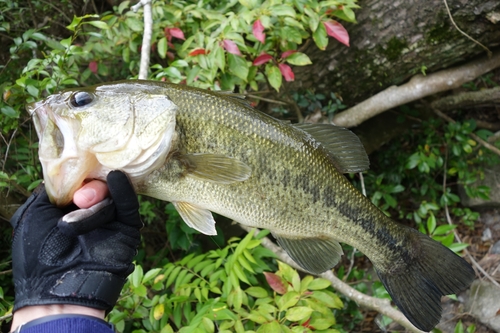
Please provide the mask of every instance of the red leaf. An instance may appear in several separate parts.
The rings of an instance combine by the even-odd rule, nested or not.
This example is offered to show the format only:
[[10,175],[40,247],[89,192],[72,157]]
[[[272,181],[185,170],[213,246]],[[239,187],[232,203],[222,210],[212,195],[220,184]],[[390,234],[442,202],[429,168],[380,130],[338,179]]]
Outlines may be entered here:
[[287,290],[287,289],[282,279],[282,278],[275,274],[274,273],[264,272],[265,277],[268,283],[273,290],[279,294],[285,294]]
[[272,56],[264,52],[255,59],[252,64],[254,66],[258,66],[263,64],[269,61],[274,58]]
[[224,40],[223,43],[223,47],[230,53],[240,56],[242,55],[238,47],[234,41],[228,40]]
[[281,73],[287,82],[288,81],[294,81],[294,74],[290,66],[282,63],[278,65],[279,68]]
[[283,52],[281,56],[282,59],[284,59],[291,55],[292,54],[296,53],[298,51],[294,50],[288,50],[284,52]]
[[195,49],[189,53],[189,56],[203,55],[207,54],[206,50],[202,48],[199,48]]
[[91,72],[95,74],[96,72],[97,74],[98,69],[98,65],[96,61],[91,61],[88,66]]
[[324,25],[326,29],[326,31],[329,36],[333,37],[339,41],[347,46],[349,46],[349,37],[348,33],[344,27],[339,23],[337,21],[331,20],[332,21],[323,22]]
[[166,55],[169,60],[173,61],[175,58],[175,56],[172,52],[168,51],[167,51]]
[[265,40],[265,33],[263,33],[264,29],[264,27],[261,22],[260,20],[256,20],[253,24],[253,29],[252,27],[253,34],[257,40],[264,44]]
[[180,39],[185,40],[185,39],[183,31],[179,28],[171,28],[169,32],[170,32],[170,35],[176,38]]

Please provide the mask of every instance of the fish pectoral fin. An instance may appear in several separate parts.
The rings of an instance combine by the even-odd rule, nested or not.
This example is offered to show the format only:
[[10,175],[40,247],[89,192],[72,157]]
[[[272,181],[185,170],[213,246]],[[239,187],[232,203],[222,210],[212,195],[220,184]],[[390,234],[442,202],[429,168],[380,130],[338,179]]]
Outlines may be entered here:
[[188,226],[204,234],[209,235],[217,235],[217,232],[215,228],[215,221],[210,211],[196,206],[192,204],[185,202],[172,202],[172,203],[178,212],[181,217]]
[[332,268],[339,262],[343,252],[341,245],[336,241],[331,239],[311,238],[290,238],[273,233],[279,244],[290,256],[297,264],[307,271],[315,274],[319,274]]
[[191,177],[197,178],[201,180],[224,184],[229,184],[237,182],[244,181],[250,177],[251,173],[250,167],[244,163],[234,158],[223,155],[215,154],[188,154],[183,157],[188,161],[190,169],[188,175]]
[[330,153],[335,162],[335,166],[343,173],[352,173],[365,171],[369,169],[369,160],[363,145],[357,136],[349,130],[344,128],[329,124],[294,124],[293,126],[300,129],[309,134],[313,138],[324,146]]

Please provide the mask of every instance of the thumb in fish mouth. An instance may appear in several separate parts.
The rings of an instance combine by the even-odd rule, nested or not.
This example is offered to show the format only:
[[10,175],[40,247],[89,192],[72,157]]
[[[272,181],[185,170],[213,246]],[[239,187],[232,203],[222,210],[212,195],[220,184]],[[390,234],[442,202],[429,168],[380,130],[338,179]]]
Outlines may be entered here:
[[89,174],[94,170],[97,164],[97,160],[91,154],[85,154],[88,155],[78,158],[61,158],[43,161],[42,161],[45,184],[45,187],[50,200],[54,204],[59,207],[65,206],[72,202],[75,192],[83,186],[85,179],[89,178]]
[[89,208],[100,202],[105,198],[109,196],[109,191],[106,183],[102,181],[98,180],[91,180],[83,185],[81,188],[77,190],[73,196],[73,203],[81,209]]

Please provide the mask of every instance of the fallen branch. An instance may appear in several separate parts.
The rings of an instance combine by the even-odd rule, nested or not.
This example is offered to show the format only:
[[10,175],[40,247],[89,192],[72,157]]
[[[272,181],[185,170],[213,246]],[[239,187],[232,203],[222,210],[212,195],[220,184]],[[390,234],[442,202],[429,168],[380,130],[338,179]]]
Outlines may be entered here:
[[[358,291],[342,281],[334,275],[331,270],[318,275],[321,277],[330,281],[334,289],[354,301],[362,307],[374,310],[390,318],[404,327],[411,332],[422,333],[424,332],[414,327],[402,313],[396,309],[392,307],[390,301],[386,299],[381,299],[369,296]],[[269,238],[265,237],[261,241],[262,245],[275,253],[279,259],[281,261],[293,267],[298,270],[305,272],[302,268],[295,263],[282,248],[273,243]],[[243,229],[249,232],[252,228],[239,224]]]
[[358,125],[370,118],[387,110],[422,98],[436,93],[460,87],[464,83],[468,82],[500,66],[500,52],[498,52],[490,58],[485,57],[467,64],[457,67],[440,71],[426,76],[420,75],[415,76],[408,82],[400,86],[392,86],[357,105],[345,111],[338,114],[333,118],[333,122],[337,125],[347,127],[353,127]]
[[151,0],[141,0],[131,8],[134,12],[138,11],[140,7],[144,7],[143,11],[144,19],[144,29],[143,40],[141,49],[141,53],[140,68],[138,78],[143,80],[147,79],[150,59],[150,54],[152,34],[152,28],[153,24],[152,19],[152,15]]
[[464,92],[442,98],[431,103],[431,106],[442,111],[452,110],[457,108],[472,107],[483,104],[486,102],[496,102],[500,101],[500,87],[495,87],[493,88],[470,92]]

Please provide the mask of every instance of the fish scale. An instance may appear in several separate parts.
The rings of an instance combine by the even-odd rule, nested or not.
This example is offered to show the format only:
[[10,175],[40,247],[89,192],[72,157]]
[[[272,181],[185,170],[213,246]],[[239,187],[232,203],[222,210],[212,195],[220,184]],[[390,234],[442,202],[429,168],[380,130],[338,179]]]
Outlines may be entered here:
[[[145,163],[151,150],[144,146],[131,179],[138,193],[172,202],[187,225],[211,236],[216,233],[212,211],[249,226],[269,229],[280,244],[300,266],[311,273],[320,273],[336,265],[342,254],[341,241],[355,247],[371,260],[382,282],[398,307],[417,328],[428,331],[438,323],[441,315],[440,296],[466,289],[474,278],[474,272],[467,262],[439,243],[413,229],[394,222],[351,185],[342,173],[365,171],[368,167],[368,159],[358,138],[348,130],[329,125],[291,125],[254,110],[238,95],[152,81],[123,81],[63,92],[58,96],[27,106],[36,119],[38,136],[58,136],[46,122],[47,114],[89,114],[95,117],[113,110],[113,103],[102,103],[103,95],[108,101],[116,99],[118,105],[127,97],[133,105],[141,105],[133,112],[147,132],[147,142],[156,142],[163,134],[170,144],[163,145],[149,159],[157,158],[156,163]],[[90,148],[82,152],[81,163],[67,163],[57,156],[45,156],[42,162],[49,195],[58,204],[69,202],[77,185],[71,184],[71,178],[61,180],[57,173],[46,173],[44,163],[57,166],[64,171],[74,165],[84,165],[86,160],[100,158]],[[87,173],[103,180],[111,167],[100,162],[98,171],[91,170]],[[100,133],[102,124],[87,122],[82,133]],[[81,92],[88,105],[72,106],[71,97]],[[126,148],[141,146],[132,141],[124,147],[125,151],[117,151],[115,156],[128,156]],[[172,133],[162,134],[163,122],[169,122]],[[120,163],[113,160],[113,152],[107,152],[105,163]],[[70,136],[66,133],[64,146],[71,147]],[[54,183],[63,184],[57,189]],[[49,144],[56,140],[44,140]],[[148,104],[148,98],[155,100]]]

